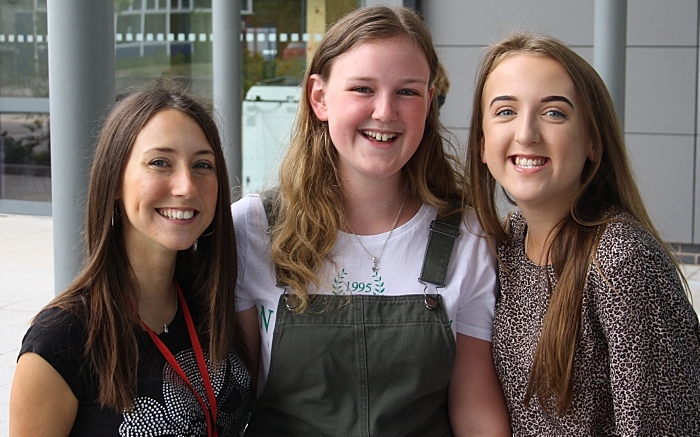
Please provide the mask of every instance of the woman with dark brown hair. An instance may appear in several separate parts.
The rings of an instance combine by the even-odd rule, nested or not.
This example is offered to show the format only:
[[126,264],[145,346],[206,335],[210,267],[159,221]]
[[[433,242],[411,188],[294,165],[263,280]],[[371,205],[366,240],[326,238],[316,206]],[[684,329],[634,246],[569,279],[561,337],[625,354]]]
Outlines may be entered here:
[[246,425],[252,402],[251,382],[235,309],[236,256],[235,237],[230,212],[229,185],[218,130],[207,109],[194,98],[163,83],[131,93],[120,100],[109,115],[99,137],[90,179],[85,232],[88,256],[84,268],[72,284],[41,311],[24,337],[13,383],[10,402],[10,435],[15,436],[53,435],[57,436],[164,435],[213,436],[240,435]]
[[[500,263],[500,290],[494,318],[493,341],[494,359],[510,412],[515,436],[545,435],[598,436],[700,435],[700,326],[687,296],[680,268],[655,229],[643,203],[630,168],[623,135],[608,90],[593,68],[565,44],[551,37],[517,33],[490,46],[480,66],[474,100],[467,160],[475,207],[483,228],[495,240]],[[496,209],[496,189],[500,185],[518,208],[502,222]]]

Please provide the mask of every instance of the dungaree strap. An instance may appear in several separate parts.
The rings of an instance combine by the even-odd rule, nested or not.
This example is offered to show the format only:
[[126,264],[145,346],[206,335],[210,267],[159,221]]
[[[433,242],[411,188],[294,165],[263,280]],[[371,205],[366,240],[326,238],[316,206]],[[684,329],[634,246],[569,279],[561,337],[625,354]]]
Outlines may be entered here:
[[279,207],[277,205],[279,198],[279,191],[276,189],[264,190],[260,195],[268,222],[268,234],[270,229],[274,225]]
[[429,237],[424,258],[423,265],[419,279],[423,283],[428,283],[433,284],[440,288],[444,287],[448,265],[455,239],[460,235],[459,228],[462,215],[460,211],[460,203],[456,200],[450,201],[450,209],[446,216],[439,216],[431,222]]

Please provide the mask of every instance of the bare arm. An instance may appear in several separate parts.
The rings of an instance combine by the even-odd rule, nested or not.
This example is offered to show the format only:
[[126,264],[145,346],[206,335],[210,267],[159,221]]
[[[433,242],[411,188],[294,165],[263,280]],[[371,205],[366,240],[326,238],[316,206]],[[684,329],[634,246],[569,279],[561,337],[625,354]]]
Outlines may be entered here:
[[455,364],[448,391],[449,414],[454,435],[458,437],[467,436],[511,436],[510,420],[501,386],[494,367],[490,342],[458,333],[456,340],[456,355]]
[[253,383],[254,390],[256,389],[259,369],[260,349],[260,338],[259,323],[257,315],[257,307],[254,306],[246,310],[238,312],[237,315],[242,332],[244,344],[245,344],[248,351],[251,364],[251,368],[250,371]]
[[10,437],[30,436],[35,437],[68,436],[74,423],[78,408],[78,400],[62,376],[43,358],[37,354],[29,352],[21,355],[17,364],[10,394],[9,419]]

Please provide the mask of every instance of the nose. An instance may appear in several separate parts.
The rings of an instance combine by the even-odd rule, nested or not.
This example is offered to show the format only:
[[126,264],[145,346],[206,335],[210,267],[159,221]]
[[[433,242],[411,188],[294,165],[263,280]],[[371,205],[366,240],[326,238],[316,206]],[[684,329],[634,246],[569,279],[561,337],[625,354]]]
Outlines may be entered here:
[[372,117],[376,120],[385,122],[388,121],[392,121],[397,119],[397,109],[394,94],[382,93],[375,98],[375,103]]
[[536,116],[529,115],[525,114],[519,118],[519,124],[516,132],[515,141],[522,145],[530,145],[539,143],[541,138]]
[[179,196],[187,198],[193,198],[196,194],[197,190],[192,171],[189,167],[181,167],[171,176],[171,188],[173,196]]

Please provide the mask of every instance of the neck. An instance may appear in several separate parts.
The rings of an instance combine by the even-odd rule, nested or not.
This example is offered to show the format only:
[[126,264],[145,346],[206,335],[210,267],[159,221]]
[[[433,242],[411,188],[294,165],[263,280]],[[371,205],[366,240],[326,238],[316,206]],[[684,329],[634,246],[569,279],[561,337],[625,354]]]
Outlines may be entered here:
[[550,215],[543,214],[538,211],[527,211],[520,208],[527,225],[527,230],[525,236],[524,245],[526,249],[526,254],[531,261],[539,265],[549,264],[550,259],[547,259],[547,255],[551,242],[550,236],[551,232],[564,216]]
[[177,297],[174,286],[174,277],[176,253],[172,255],[168,253],[146,255],[142,253],[130,253],[130,262],[137,284],[138,315],[157,333],[163,332],[163,326],[171,321],[177,309]]
[[402,184],[396,183],[392,184],[387,181],[386,185],[369,186],[357,184],[345,184],[343,187],[346,211],[347,230],[362,235],[375,235],[390,231],[391,226],[396,222],[395,227],[400,226],[408,221],[420,208],[420,199],[407,197]]

